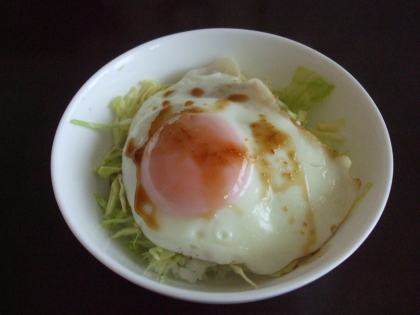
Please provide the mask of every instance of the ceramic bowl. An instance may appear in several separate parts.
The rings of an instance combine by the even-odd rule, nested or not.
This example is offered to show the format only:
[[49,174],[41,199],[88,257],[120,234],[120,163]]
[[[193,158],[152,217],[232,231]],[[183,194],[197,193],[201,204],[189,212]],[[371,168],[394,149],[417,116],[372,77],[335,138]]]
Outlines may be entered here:
[[[353,253],[367,237],[378,221],[385,206],[390,190],[393,171],[392,149],[387,129],[378,108],[363,87],[346,70],[330,59],[313,49],[288,39],[273,35],[254,31],[234,29],[208,29],[181,33],[160,38],[134,48],[111,61],[90,78],[81,88],[69,104],[59,124],[54,141],[51,160],[51,174],[56,199],[63,216],[73,233],[89,252],[110,269],[130,281],[152,291],[175,298],[192,301],[211,303],[237,303],[259,300],[283,294],[303,286],[319,278],[336,267]],[[138,264],[133,256],[119,240],[110,238],[110,232],[99,225],[104,215],[92,196],[96,193],[106,193],[109,189],[107,181],[95,176],[92,170],[111,146],[110,132],[89,129],[71,124],[70,119],[107,123],[113,120],[109,102],[116,96],[124,95],[142,79],[153,79],[168,83],[175,82],[187,71],[193,68],[206,65],[223,56],[235,57],[244,76],[271,80],[274,86],[283,87],[289,83],[295,69],[300,65],[310,68],[335,84],[335,89],[326,102],[308,114],[315,121],[345,118],[346,124],[342,132],[348,139],[346,143],[352,163],[351,172],[353,177],[360,178],[363,184],[370,182],[374,185],[332,237],[317,254],[293,271],[279,278],[257,276],[252,279],[258,284],[258,290],[252,287],[240,278],[232,276],[220,281],[204,281],[192,284],[184,281],[169,278],[163,283],[156,280],[156,276],[144,270],[146,265]]]

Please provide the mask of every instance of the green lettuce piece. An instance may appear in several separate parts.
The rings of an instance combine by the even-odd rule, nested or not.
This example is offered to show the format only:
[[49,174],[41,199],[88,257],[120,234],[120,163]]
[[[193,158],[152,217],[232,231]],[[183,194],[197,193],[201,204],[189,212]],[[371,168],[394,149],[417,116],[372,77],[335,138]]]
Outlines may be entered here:
[[305,67],[299,66],[296,70],[290,84],[283,90],[272,89],[274,94],[278,95],[279,100],[286,104],[289,109],[296,114],[300,110],[306,111],[322,101],[331,93],[334,88],[334,85],[328,82],[315,72]]
[[130,125],[132,121],[132,119],[127,119],[120,121],[112,123],[105,124],[88,122],[79,120],[77,119],[72,119],[70,122],[73,124],[82,126],[94,129],[109,129],[121,127]]
[[118,121],[133,118],[139,109],[142,104],[151,96],[155,94],[160,91],[164,90],[170,86],[168,85],[164,85],[156,81],[152,80],[142,80],[141,83],[141,88],[133,87],[124,97],[120,96],[116,97],[112,102],[111,105],[116,115]]
[[105,210],[104,218],[105,217],[106,218],[110,216],[110,215],[115,209],[119,200],[119,196],[120,186],[119,182],[118,177],[114,179],[111,185],[110,193],[107,206]]
[[186,258],[183,256],[157,246],[156,246],[143,253],[144,259],[148,260],[149,264],[145,271],[154,270],[157,274],[157,280],[164,282],[166,279],[168,274],[173,268],[177,269],[180,266],[184,266]]
[[138,234],[133,237],[127,243],[130,250],[137,253],[137,252],[144,251],[144,249],[149,249],[155,247],[156,245],[149,240],[141,231],[138,227],[136,224],[136,226],[138,229]]
[[347,139],[346,137],[342,135],[337,131],[324,131],[308,127],[306,128],[321,141],[337,152],[339,152],[339,146],[344,143]]
[[296,268],[297,268],[298,264],[298,260],[294,260],[283,268],[276,272],[270,275],[270,276],[275,277],[280,277],[286,274],[291,272],[292,271]]
[[113,174],[118,173],[121,171],[121,167],[111,166],[100,166],[98,170],[98,174],[103,177],[106,178],[110,177]]
[[258,288],[258,286],[251,280],[246,276],[242,267],[238,265],[232,264],[230,264],[230,266],[235,273],[239,275],[249,284],[255,288]]
[[107,197],[97,194],[94,195],[96,201],[100,207],[104,210],[106,209],[108,202],[108,197]]
[[136,227],[127,227],[119,230],[110,238],[117,238],[123,236],[128,236],[137,235],[138,231],[138,228]]
[[317,130],[324,132],[335,132],[339,131],[341,127],[345,125],[345,121],[344,118],[341,118],[334,121],[320,122],[317,123]]
[[[277,102],[280,108],[287,112],[294,120],[297,120],[298,117],[297,113],[294,112],[290,110],[290,109],[286,104],[281,101],[282,100],[277,99]],[[272,91],[274,95],[274,91],[272,89]]]
[[[102,222],[102,226],[106,228],[111,228],[115,225],[117,224],[130,223],[134,223],[134,221],[132,217],[121,217],[123,218],[105,219]],[[116,236],[114,234],[114,237],[118,237],[120,235]]]
[[125,189],[124,185],[122,181],[122,177],[121,174],[118,178],[120,188],[119,193],[119,199],[121,206],[123,212],[127,214],[127,213],[131,213],[131,210],[127,200]]

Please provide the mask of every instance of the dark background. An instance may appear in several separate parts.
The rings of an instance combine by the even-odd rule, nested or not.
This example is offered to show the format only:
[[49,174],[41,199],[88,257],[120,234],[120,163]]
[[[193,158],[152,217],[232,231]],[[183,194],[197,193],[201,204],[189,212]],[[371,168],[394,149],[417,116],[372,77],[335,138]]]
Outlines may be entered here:
[[[137,1],[98,0],[94,1],[2,1],[0,5],[0,125],[1,212],[0,223],[1,261],[0,314],[70,314],[83,313],[112,314],[228,314],[420,314],[419,193],[419,144],[420,126],[419,93],[419,16],[420,10],[416,1],[320,1],[296,2],[249,0],[173,1],[169,0]],[[236,305],[207,305],[180,301],[155,294],[126,281],[99,263],[75,238],[65,223],[54,199],[50,177],[50,155],[54,134],[60,118],[71,99],[85,81],[105,64],[129,49],[158,37],[187,30],[212,27],[228,27],[258,30],[284,36],[314,48],[337,62],[351,73],[366,89],[378,106],[388,127],[393,145],[395,164],[393,185],[387,206],[376,228],[360,248],[340,266],[317,281],[293,292],[263,301]]]

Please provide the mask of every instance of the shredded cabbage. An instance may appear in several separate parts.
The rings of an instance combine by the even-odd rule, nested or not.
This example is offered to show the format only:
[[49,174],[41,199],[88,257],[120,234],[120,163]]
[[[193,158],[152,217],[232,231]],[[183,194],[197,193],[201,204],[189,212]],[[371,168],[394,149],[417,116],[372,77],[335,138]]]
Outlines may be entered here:
[[94,129],[109,129],[116,128],[124,126],[128,126],[130,125],[132,121],[131,119],[127,119],[119,122],[114,123],[104,124],[95,123],[87,122],[75,119],[71,120],[71,123]]
[[[127,138],[129,127],[133,118],[145,100],[156,93],[170,87],[153,80],[146,80],[141,82],[141,88],[133,87],[124,97],[118,96],[110,103],[115,116],[114,122],[107,124],[90,123],[74,119],[70,123],[94,129],[111,129],[113,142],[112,148],[108,151],[94,170],[95,173],[104,178],[109,178],[111,184],[109,196],[96,195],[94,196],[98,204],[104,211],[104,217],[101,224],[105,228],[110,229],[113,233],[112,238],[124,238],[126,244],[131,251],[140,255],[148,264],[145,272],[152,271],[156,273],[157,279],[163,282],[169,274],[193,283],[199,280],[207,280],[210,274],[217,278],[223,278],[228,271],[238,274],[248,283],[257,289],[257,285],[244,273],[251,271],[246,266],[233,264],[222,265],[184,256],[157,246],[147,238],[136,224],[127,200],[121,172],[123,148]],[[332,90],[334,86],[324,80],[318,75],[310,70],[303,67],[298,67],[290,84],[283,91],[270,87],[274,95],[278,97],[278,103],[281,108],[289,113],[291,117],[301,124],[306,124],[307,110],[325,98]],[[336,133],[344,123],[342,119],[334,122],[319,123],[317,129],[311,130],[317,137],[332,146],[345,140]],[[279,277],[295,269],[299,263],[297,259],[270,276]],[[243,76],[242,80],[247,80]]]
[[331,93],[335,86],[323,79],[320,75],[309,69],[302,66],[299,66],[296,70],[290,83],[284,90],[273,89],[273,93],[277,95],[280,100],[287,105],[292,112],[296,113],[300,110],[307,111],[322,101]]
[[300,65],[296,70],[290,83],[283,90],[277,89],[268,84],[268,86],[272,92],[278,99],[279,106],[290,114],[290,116],[300,124],[304,126],[321,141],[336,151],[339,151],[339,147],[348,139],[339,133],[341,127],[345,125],[345,120],[342,118],[332,121],[318,122],[316,128],[307,126],[307,111],[326,99],[334,89],[334,85],[323,79],[320,75],[309,69]]

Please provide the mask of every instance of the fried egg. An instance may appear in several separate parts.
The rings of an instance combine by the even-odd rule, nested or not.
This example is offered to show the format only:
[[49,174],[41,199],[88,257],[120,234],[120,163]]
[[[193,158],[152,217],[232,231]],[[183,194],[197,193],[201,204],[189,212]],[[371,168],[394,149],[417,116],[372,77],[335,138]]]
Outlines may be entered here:
[[359,190],[360,182],[349,175],[350,159],[326,146],[279,107],[276,99],[264,83],[255,78],[242,82],[238,64],[231,58],[222,58],[208,66],[189,71],[179,82],[149,98],[141,107],[132,122],[124,149],[122,169],[124,186],[136,222],[144,234],[157,246],[191,257],[220,264],[243,264],[256,274],[271,274],[281,269],[294,260],[317,250],[329,239],[348,214]]

